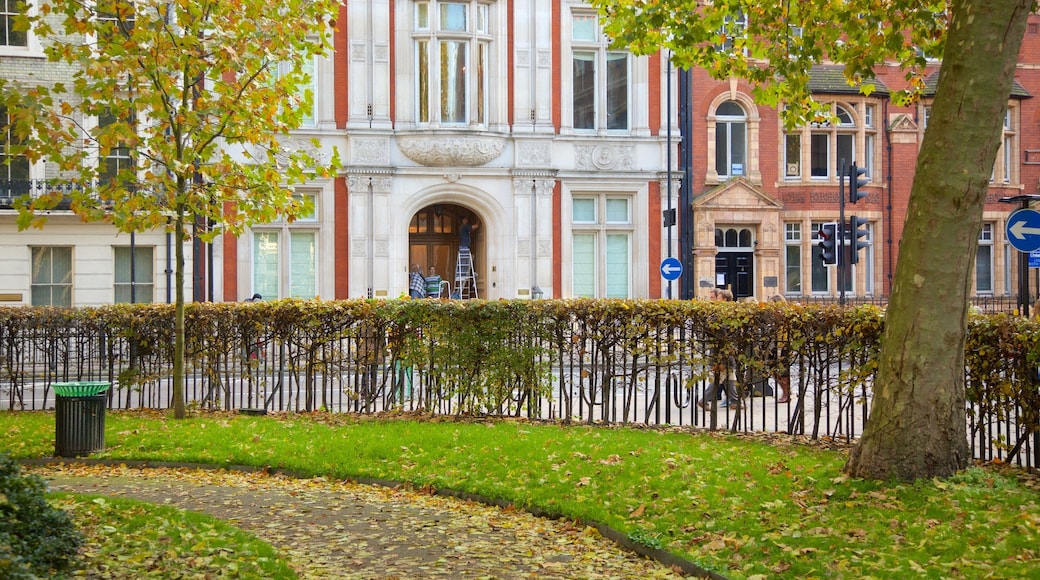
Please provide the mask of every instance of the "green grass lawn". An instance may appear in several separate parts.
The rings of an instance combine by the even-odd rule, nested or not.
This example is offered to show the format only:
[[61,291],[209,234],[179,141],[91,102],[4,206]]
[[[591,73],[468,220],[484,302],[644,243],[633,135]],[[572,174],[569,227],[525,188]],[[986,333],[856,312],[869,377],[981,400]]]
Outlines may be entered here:
[[[106,417],[106,451],[93,457],[272,467],[310,476],[391,480],[474,493],[563,516],[602,522],[645,544],[660,547],[732,578],[908,578],[1040,578],[1040,492],[1035,479],[1006,469],[974,467],[949,480],[902,484],[851,480],[842,474],[845,452],[806,445],[775,436],[753,437],[681,431],[550,425],[511,421],[462,422],[440,419],[363,420],[322,414],[255,417],[207,413],[176,422],[159,414],[111,412]],[[54,414],[41,412],[0,413],[0,447],[16,458],[47,457],[54,453]]]

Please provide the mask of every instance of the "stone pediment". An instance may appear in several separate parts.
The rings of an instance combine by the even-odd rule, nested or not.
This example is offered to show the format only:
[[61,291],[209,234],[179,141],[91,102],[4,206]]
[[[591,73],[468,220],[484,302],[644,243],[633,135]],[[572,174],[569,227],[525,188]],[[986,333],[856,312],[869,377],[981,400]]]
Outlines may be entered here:
[[697,208],[710,209],[743,210],[777,210],[783,207],[780,201],[743,177],[738,177],[730,180],[710,190],[699,195],[693,200],[692,205]]
[[459,166],[472,167],[484,165],[495,159],[504,151],[505,139],[498,136],[481,134],[424,132],[401,136],[395,141],[402,153],[411,160],[421,165],[435,167],[450,167]]
[[916,133],[918,130],[918,125],[909,114],[901,113],[893,117],[889,125],[889,130],[893,132],[909,132]]

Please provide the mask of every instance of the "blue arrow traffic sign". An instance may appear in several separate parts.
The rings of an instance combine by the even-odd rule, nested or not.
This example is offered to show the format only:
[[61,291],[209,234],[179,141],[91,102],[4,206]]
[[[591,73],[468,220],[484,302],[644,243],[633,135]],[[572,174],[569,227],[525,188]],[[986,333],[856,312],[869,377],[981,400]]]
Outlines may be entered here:
[[1026,207],[1015,211],[1008,218],[1006,226],[1006,235],[1011,245],[1016,249],[1022,252],[1030,252],[1040,248],[1040,212]]
[[661,274],[664,279],[669,281],[673,281],[679,278],[683,271],[683,265],[676,257],[668,257],[662,260],[660,268]]

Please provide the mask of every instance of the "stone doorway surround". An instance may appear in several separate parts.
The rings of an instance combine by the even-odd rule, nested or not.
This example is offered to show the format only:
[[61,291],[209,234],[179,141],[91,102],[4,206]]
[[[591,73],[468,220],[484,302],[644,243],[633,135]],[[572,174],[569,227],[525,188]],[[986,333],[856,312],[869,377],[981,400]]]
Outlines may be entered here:
[[752,295],[760,301],[775,293],[782,293],[783,283],[783,242],[782,203],[742,176],[730,180],[696,196],[692,203],[694,230],[693,263],[697,298],[706,299],[711,288],[715,286],[715,267],[718,250],[715,243],[715,231],[717,227],[739,227],[750,228],[754,235]]

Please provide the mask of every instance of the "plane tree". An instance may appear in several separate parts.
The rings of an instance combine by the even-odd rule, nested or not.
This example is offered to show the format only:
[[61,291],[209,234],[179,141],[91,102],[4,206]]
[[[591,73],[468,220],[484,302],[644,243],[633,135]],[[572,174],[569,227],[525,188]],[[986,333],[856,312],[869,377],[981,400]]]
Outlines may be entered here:
[[50,65],[70,72],[67,82],[51,83],[43,76],[0,80],[0,102],[6,111],[10,137],[6,146],[8,156],[46,162],[61,178],[48,182],[48,191],[18,200],[18,228],[42,227],[50,210],[65,204],[86,221],[106,221],[123,233],[165,229],[174,233],[176,294],[173,389],[173,416],[184,418],[185,346],[185,242],[193,235],[209,242],[221,235],[238,235],[250,224],[293,219],[310,211],[307,200],[293,193],[296,185],[331,175],[338,164],[337,152],[293,135],[312,107],[312,72],[315,59],[330,54],[333,27],[341,2],[335,0],[99,0],[43,0],[15,19],[14,29],[33,33],[43,48]]
[[848,82],[869,93],[874,70],[883,63],[898,65],[905,73],[906,87],[893,97],[903,103],[923,87],[926,57],[941,57],[941,69],[929,121],[920,149],[886,317],[886,327],[868,422],[845,467],[849,475],[879,479],[948,476],[967,466],[971,456],[967,440],[965,414],[964,349],[970,285],[986,195],[1028,16],[1036,9],[1033,0],[959,0],[924,2],[916,0],[845,0],[838,2],[751,2],[747,0],[593,0],[614,43],[641,55],[667,50],[677,67],[702,67],[716,79],[741,78],[752,84],[756,101],[782,109],[787,126],[826,119],[826,113],[807,88],[811,67],[826,62],[843,64]]

